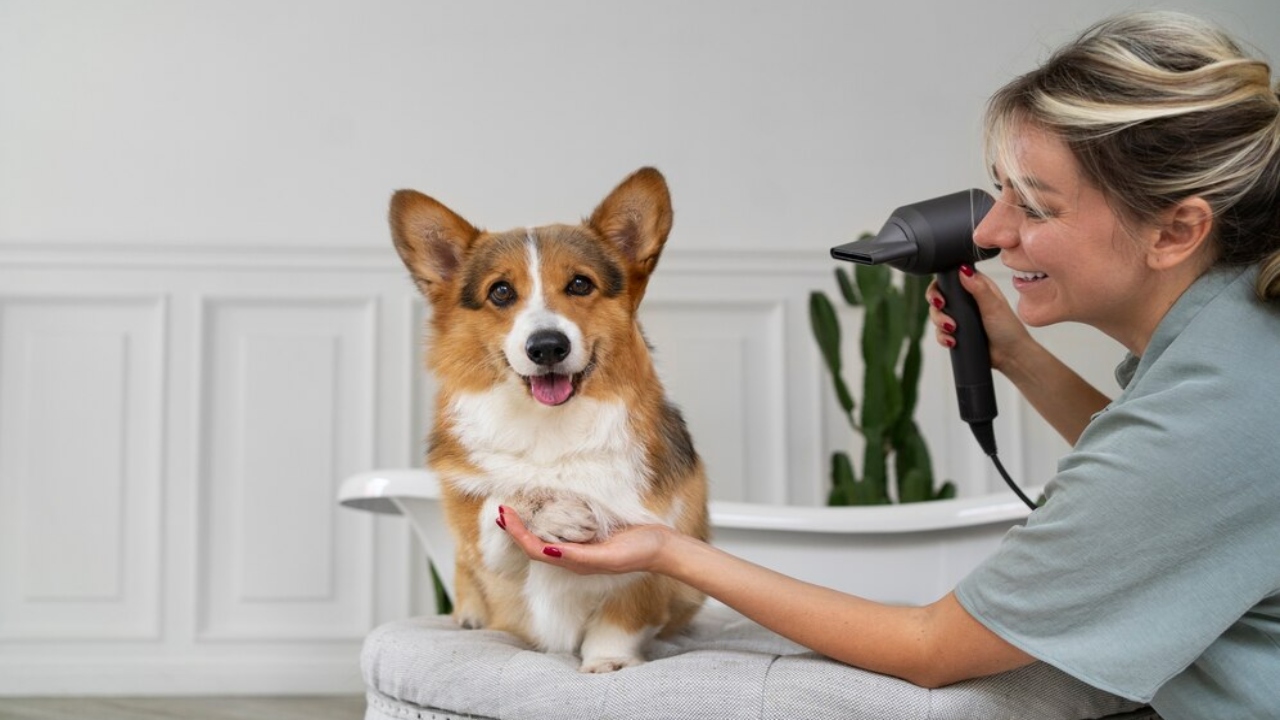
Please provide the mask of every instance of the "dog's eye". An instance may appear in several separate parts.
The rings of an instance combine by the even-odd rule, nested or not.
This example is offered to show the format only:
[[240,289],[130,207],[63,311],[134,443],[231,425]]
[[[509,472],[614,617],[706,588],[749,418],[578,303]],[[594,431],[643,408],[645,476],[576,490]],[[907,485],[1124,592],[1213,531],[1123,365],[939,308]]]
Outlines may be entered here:
[[589,295],[595,288],[594,283],[588,278],[581,275],[576,275],[570,282],[566,288],[566,292],[571,295],[582,296]]
[[513,287],[508,283],[504,281],[500,281],[490,287],[488,295],[489,300],[495,305],[499,307],[505,307],[516,301],[516,293]]

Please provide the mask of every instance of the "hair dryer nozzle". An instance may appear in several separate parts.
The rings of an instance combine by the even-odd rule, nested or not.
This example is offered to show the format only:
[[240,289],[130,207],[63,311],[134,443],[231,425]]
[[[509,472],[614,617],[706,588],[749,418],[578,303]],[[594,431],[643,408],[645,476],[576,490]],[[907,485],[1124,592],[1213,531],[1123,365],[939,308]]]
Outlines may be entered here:
[[916,255],[918,248],[912,236],[891,219],[875,236],[868,235],[856,241],[832,248],[831,253],[833,258],[865,265],[891,264],[910,259]]
[[834,258],[862,264],[888,264],[902,271],[919,275],[933,274],[990,257],[998,251],[978,249],[973,242],[973,231],[993,205],[993,199],[981,190],[971,189],[899,207],[876,235],[832,248],[831,253]]

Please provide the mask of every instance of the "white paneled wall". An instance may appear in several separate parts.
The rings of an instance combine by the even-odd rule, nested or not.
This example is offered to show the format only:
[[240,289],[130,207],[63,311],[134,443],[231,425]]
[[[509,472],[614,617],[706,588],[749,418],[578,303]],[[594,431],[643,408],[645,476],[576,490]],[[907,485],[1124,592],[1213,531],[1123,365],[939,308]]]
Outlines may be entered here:
[[[391,250],[91,249],[0,246],[0,694],[278,692],[357,691],[359,642],[376,623],[425,611],[423,562],[400,520],[338,508],[333,498],[344,476],[372,467],[417,465],[421,458],[433,385],[420,366],[420,339],[427,310]],[[730,256],[670,249],[650,287],[641,316],[670,396],[681,406],[709,468],[716,498],[811,505],[823,501],[829,451],[848,442],[810,334],[806,298],[814,288],[832,289],[831,261],[807,254],[746,252]],[[937,471],[971,494],[1000,489],[956,416],[945,354],[929,344],[919,420],[932,443]],[[1046,479],[1062,446],[1002,383],[1001,446],[1016,474],[1036,484]],[[1104,383],[1113,357],[1098,358],[1096,339],[1075,357],[1070,329],[1046,339]],[[846,325],[848,377],[857,378],[855,316]]]
[[159,565],[161,554],[165,299],[158,294],[38,292],[0,297],[0,474],[0,579],[0,638],[11,639],[155,640],[159,638]]
[[[432,384],[420,368],[420,341],[426,310],[392,251],[42,248],[10,245],[0,251],[0,693],[316,692],[359,689],[356,657],[360,640],[376,623],[420,611],[421,563],[401,522],[340,508],[333,501],[340,480],[359,469],[420,463]],[[816,360],[804,315],[806,292],[829,273],[829,263],[784,254],[727,258],[671,253],[652,285],[644,320],[672,394],[685,411],[716,478],[716,495],[731,499],[815,501],[820,492],[823,387],[816,382]]]
[[405,410],[416,369],[408,289],[388,253],[310,254],[305,262],[292,253],[7,248],[0,258],[0,693],[320,692],[358,687],[358,642],[377,621],[410,614],[414,592],[407,533],[400,524],[336,508],[333,497],[344,475],[379,464],[409,464],[417,453]]
[[[369,526],[332,509],[334,480],[373,464],[377,296],[350,296],[331,291],[309,297],[256,294],[207,297],[202,300],[200,337],[206,349],[197,402],[202,432],[198,461],[202,536],[208,548],[200,555],[200,639],[352,639],[362,637],[372,610],[367,559],[374,548]],[[292,517],[311,518],[311,522],[289,522]]]

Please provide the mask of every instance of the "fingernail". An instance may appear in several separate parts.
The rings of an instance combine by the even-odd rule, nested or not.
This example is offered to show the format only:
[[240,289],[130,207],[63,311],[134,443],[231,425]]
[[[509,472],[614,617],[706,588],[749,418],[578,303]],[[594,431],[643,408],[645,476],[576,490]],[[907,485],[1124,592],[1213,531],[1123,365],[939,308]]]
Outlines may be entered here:
[[552,546],[548,546],[543,548],[543,554],[554,558],[558,558],[562,556],[562,551],[558,548]]
[[940,309],[943,307],[944,302],[942,298],[938,296],[932,297],[931,303],[935,308]]
[[956,344],[955,339],[949,337],[944,339],[944,344],[949,348],[954,348]]
[[953,333],[955,330],[955,325],[951,322],[945,322],[942,326],[943,330],[948,333]]
[[505,513],[505,506],[500,505],[498,509],[499,509],[499,513],[502,517]]
[[962,265],[958,268],[966,277],[971,277],[976,273],[973,267],[969,265]]
[[506,526],[504,518],[501,516],[499,516],[496,521],[496,523],[501,529],[506,530]]

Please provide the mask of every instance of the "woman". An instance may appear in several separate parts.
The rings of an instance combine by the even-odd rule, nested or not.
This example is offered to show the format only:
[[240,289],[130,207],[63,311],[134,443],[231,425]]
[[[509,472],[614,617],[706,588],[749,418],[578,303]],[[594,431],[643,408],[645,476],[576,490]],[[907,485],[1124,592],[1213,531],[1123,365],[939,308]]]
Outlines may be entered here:
[[[790,579],[658,526],[634,527],[596,545],[544,544],[507,511],[502,523],[531,557],[584,573],[643,571],[662,573],[688,583],[792,640],[835,659],[930,687],[1046,661],[1092,685],[1152,705],[1167,719],[1277,716],[1280,711],[1280,420],[1280,246],[1280,99],[1266,63],[1246,57],[1228,37],[1199,21],[1179,14],[1143,13],[1105,21],[994,96],[987,113],[987,147],[1000,199],[974,233],[978,245],[999,248],[1019,297],[1016,317],[992,281],[965,267],[963,282],[977,300],[989,337],[992,362],[1074,447],[1046,489],[1047,501],[953,592],[926,608],[887,606]],[[1129,353],[1116,372],[1124,392],[1112,402],[1038,345],[1024,327],[1065,321],[1089,324],[1123,344]],[[939,342],[952,346],[954,325],[936,288],[929,291]]]

